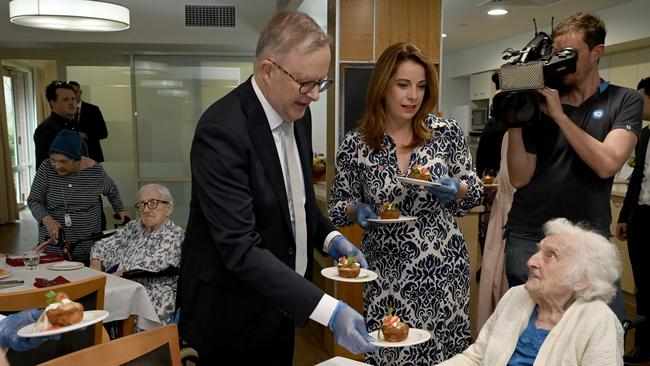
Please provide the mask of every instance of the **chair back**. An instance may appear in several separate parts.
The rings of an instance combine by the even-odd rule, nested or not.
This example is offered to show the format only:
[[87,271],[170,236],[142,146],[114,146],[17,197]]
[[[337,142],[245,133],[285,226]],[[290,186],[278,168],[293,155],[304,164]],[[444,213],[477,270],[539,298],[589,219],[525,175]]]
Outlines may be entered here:
[[[33,308],[44,308],[46,304],[46,295],[49,291],[64,292],[73,300],[82,304],[85,310],[103,310],[106,279],[105,275],[100,275],[95,277],[54,286],[6,293],[0,293],[0,313],[6,314]],[[66,354],[82,348],[102,343],[103,333],[102,321],[83,331],[64,333],[59,341],[49,341],[44,343],[35,350],[23,352],[18,352],[11,350],[7,353],[11,365],[30,365],[50,359],[54,356]]]
[[163,327],[155,328],[116,339],[109,342],[86,348],[57,358],[40,365],[45,366],[94,365],[92,366],[137,365],[166,365],[181,366],[179,338],[176,324],[170,324]]

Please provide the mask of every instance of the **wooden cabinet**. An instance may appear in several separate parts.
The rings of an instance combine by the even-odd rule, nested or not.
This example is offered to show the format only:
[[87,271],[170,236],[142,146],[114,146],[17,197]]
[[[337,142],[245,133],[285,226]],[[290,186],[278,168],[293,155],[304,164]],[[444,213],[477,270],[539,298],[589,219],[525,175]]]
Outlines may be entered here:
[[491,99],[496,91],[495,85],[492,79],[493,71],[483,72],[484,73],[472,74],[470,77],[470,100],[478,100]]
[[375,61],[387,47],[396,42],[409,42],[414,44],[418,47],[435,63],[440,62],[441,16],[441,0],[340,0],[339,13],[339,59],[344,62],[349,61]]

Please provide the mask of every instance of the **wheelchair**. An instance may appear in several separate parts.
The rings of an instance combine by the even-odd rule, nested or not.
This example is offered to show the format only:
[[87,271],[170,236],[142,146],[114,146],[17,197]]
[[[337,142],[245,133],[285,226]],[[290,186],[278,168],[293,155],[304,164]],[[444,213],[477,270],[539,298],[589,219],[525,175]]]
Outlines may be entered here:
[[[647,320],[645,316],[639,315],[632,319],[627,319],[623,320],[622,325],[624,332],[624,349],[627,349],[626,344],[628,332],[629,330],[637,328],[642,324],[645,324]],[[624,356],[624,366],[633,366],[650,365],[650,360],[642,362],[637,362],[632,359],[632,357]],[[643,345],[647,347],[649,345]]]

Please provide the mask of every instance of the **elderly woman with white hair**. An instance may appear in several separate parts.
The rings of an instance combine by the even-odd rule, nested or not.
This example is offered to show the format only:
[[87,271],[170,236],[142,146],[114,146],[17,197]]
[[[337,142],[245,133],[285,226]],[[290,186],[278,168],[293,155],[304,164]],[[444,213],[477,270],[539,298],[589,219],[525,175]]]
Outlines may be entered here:
[[615,294],[615,281],[620,277],[621,265],[617,250],[608,239],[560,217],[545,223],[545,238],[540,242],[538,252],[528,260],[529,276],[526,284],[511,288],[499,302],[495,311],[481,330],[477,340],[463,352],[440,364],[445,366],[454,365],[561,365],[610,366],[623,364],[623,332],[620,322],[607,304]]
[[156,184],[147,184],[138,191],[138,202],[135,206],[139,212],[139,218],[128,223],[114,235],[97,242],[92,249],[90,257],[90,267],[99,270],[104,270],[108,273],[129,278],[143,284],[160,320],[164,324],[168,323],[172,317],[175,308],[176,288],[180,263],[181,246],[184,239],[184,231],[170,220],[174,205],[172,195],[166,187]]

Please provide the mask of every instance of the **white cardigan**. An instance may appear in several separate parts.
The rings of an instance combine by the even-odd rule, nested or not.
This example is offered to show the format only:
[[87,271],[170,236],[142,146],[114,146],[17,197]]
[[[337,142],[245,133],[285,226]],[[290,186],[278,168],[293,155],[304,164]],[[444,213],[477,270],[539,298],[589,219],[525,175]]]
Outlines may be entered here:
[[[556,366],[606,366],[623,365],[623,329],[617,317],[603,301],[598,300],[589,302],[577,301],[569,307],[560,320],[550,332],[541,347],[534,363],[535,366],[551,365]],[[462,353],[440,364],[445,366],[462,365],[473,365],[506,366],[513,353],[519,337],[525,329],[535,305],[522,284],[510,289],[499,302],[495,311],[481,330],[475,343],[471,345]]]

